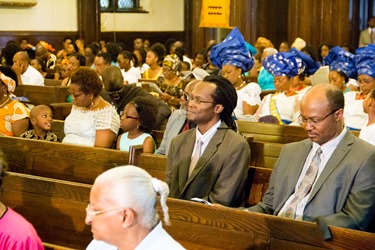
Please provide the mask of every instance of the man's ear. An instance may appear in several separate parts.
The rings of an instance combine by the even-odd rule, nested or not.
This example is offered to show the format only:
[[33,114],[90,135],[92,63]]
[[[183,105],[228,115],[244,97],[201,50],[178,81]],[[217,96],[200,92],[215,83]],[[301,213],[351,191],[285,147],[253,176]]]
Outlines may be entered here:
[[216,104],[214,110],[214,112],[219,114],[220,113],[224,110],[224,106],[221,104]]

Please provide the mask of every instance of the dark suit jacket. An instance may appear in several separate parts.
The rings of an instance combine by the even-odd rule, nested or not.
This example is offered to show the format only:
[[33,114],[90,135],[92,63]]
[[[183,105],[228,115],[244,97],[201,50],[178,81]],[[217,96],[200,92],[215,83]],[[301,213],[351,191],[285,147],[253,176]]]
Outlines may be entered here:
[[243,197],[243,188],[247,175],[250,157],[250,147],[243,137],[227,127],[223,121],[222,123],[204,151],[189,179],[188,174],[192,153],[194,148],[196,133],[195,129],[184,132],[173,139],[170,148],[168,155],[168,161],[166,171],[166,180],[170,188],[170,197],[189,200],[194,197],[202,198],[214,203],[221,204],[227,206],[239,206]]
[[[371,223],[374,217],[375,209],[375,147],[360,139],[355,137],[352,133],[348,131],[343,138],[337,147],[317,180],[308,200],[304,211],[303,220],[314,221],[316,217],[323,216],[328,225],[364,230],[368,230]],[[285,145],[281,152],[270,179],[269,188],[266,193],[262,202],[250,208],[249,211],[259,212],[277,215],[287,200],[293,192],[308,154],[312,146],[312,142],[308,139],[302,141]]]

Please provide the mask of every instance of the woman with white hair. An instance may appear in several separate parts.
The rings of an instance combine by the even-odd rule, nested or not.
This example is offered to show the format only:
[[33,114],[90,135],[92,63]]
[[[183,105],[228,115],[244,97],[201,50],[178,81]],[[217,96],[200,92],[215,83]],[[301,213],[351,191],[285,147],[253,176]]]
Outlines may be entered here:
[[160,201],[164,216],[165,223],[169,224],[168,208],[166,204],[166,200],[169,193],[168,185],[164,182],[150,176],[146,171],[134,166],[121,166],[108,170],[97,177],[92,187],[90,195],[90,203],[86,209],[86,224],[91,225],[94,239],[87,248],[87,250],[136,249],[184,249],[181,245],[174,240],[163,228],[156,209],[157,194],[160,194]]

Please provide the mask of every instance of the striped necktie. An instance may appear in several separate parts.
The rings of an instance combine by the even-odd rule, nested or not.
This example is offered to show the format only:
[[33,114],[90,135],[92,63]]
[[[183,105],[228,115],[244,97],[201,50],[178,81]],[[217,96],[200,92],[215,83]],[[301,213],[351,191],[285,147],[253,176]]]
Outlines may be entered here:
[[319,167],[321,160],[321,156],[320,158],[322,151],[320,147],[316,152],[311,162],[309,167],[306,172],[304,177],[298,187],[294,197],[290,202],[289,205],[280,216],[293,219],[297,219],[302,220],[302,216],[297,216],[296,218],[296,211],[297,207],[300,203],[310,192],[317,175],[319,168]]

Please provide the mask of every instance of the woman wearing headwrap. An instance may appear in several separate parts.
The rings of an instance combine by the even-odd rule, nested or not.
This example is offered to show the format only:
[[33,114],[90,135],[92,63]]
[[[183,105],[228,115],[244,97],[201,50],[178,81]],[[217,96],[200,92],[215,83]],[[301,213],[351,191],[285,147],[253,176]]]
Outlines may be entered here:
[[300,99],[296,91],[291,90],[291,86],[295,78],[302,74],[306,76],[314,73],[319,67],[311,58],[295,49],[292,49],[291,52],[281,52],[267,57],[263,62],[264,68],[270,72],[274,77],[274,84],[276,89],[276,93],[265,96],[256,114],[257,119],[267,116],[273,116],[277,118],[279,124],[289,124],[295,121],[299,114],[299,105]]
[[330,84],[332,84],[336,86],[342,90],[344,94],[352,90],[348,85],[349,78],[356,79],[357,75],[354,58],[354,55],[346,51],[342,47],[336,46],[330,50],[327,56],[323,60],[323,65],[328,65],[330,70],[329,77]]
[[315,73],[319,68],[319,64],[315,62],[315,60],[309,55],[303,52],[302,52],[296,48],[293,48],[289,51],[296,56],[296,61],[297,59],[299,71],[297,76],[294,77],[292,82],[291,85],[291,90],[295,91],[297,94],[300,100],[301,100],[304,95],[311,87],[311,82],[309,78],[307,77]]
[[164,57],[162,69],[163,71],[163,76],[159,78],[157,84],[163,93],[159,97],[164,100],[172,109],[176,109],[180,106],[181,98],[185,85],[180,76],[179,77],[179,72],[181,68],[181,62],[176,54],[171,54]]
[[14,91],[16,86],[16,82],[9,77],[0,72],[0,135],[11,136],[19,136],[23,133],[27,131],[29,126],[29,117],[30,113],[28,109],[20,102],[16,100],[11,99],[10,96]]
[[254,63],[254,59],[247,48],[242,35],[238,29],[234,28],[223,42],[213,47],[211,54],[211,61],[221,69],[223,77],[229,80],[236,90],[238,97],[237,105],[234,111],[237,119],[249,119],[254,120],[253,116],[261,103],[260,96],[261,90],[258,84],[254,83],[247,83],[242,79],[242,75],[253,67]]
[[345,107],[344,112],[345,124],[349,129],[354,130],[361,130],[362,127],[365,126],[368,115],[364,112],[363,107],[363,101],[371,90],[375,88],[375,45],[373,44],[368,45],[368,46],[357,49],[355,56],[355,60],[357,72],[358,77],[359,91],[351,91],[344,94],[345,100]]

